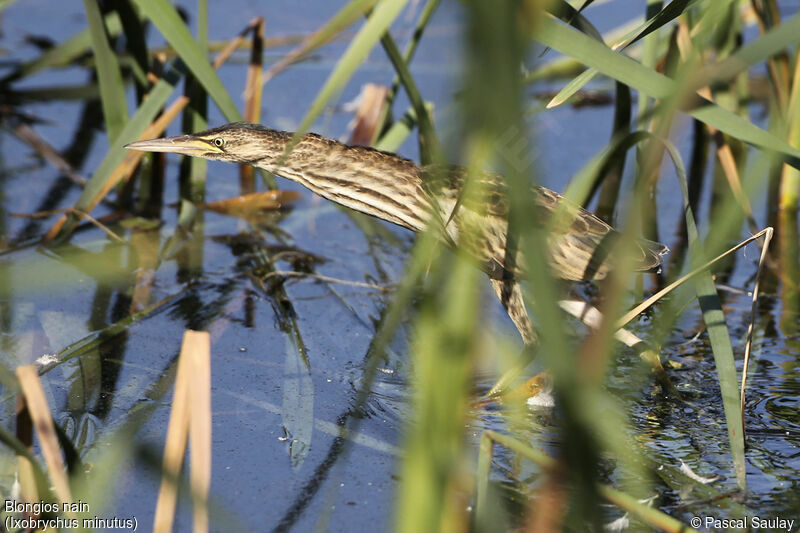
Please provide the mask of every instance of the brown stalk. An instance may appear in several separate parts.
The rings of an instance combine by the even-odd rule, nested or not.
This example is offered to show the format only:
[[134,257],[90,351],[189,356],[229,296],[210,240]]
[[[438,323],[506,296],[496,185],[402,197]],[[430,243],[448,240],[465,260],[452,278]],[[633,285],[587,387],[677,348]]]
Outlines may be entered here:
[[60,153],[36,133],[28,124],[20,123],[13,129],[18,137],[27,143],[38,153],[45,159],[76,184],[83,187],[88,183],[87,179],[79,174],[77,170],[67,161],[62,157]]
[[740,406],[742,414],[743,432],[744,436],[746,433],[744,423],[745,391],[750,357],[752,345],[752,337],[757,309],[757,303],[759,294],[761,275],[767,256],[768,250],[773,234],[773,228],[769,227],[764,230],[764,242],[762,248],[753,289],[750,320],[748,326],[745,348],[743,366],[740,394]]
[[205,533],[209,530],[208,499],[211,481],[211,437],[212,431],[211,414],[210,338],[209,332],[186,331],[185,344],[191,367],[191,383],[189,389],[189,397],[191,408],[191,418],[189,424],[189,436],[191,453],[190,462],[190,485],[192,494],[194,513],[193,533]]
[[376,138],[377,131],[381,124],[381,118],[384,104],[389,93],[389,87],[368,83],[362,87],[359,105],[352,123],[352,132],[348,144],[370,146],[374,138]]
[[188,437],[190,420],[190,404],[189,389],[191,385],[191,364],[186,354],[191,350],[193,338],[190,334],[195,332],[187,331],[184,336],[183,343],[179,357],[175,383],[175,388],[168,426],[162,464],[162,479],[156,506],[153,529],[154,533],[167,533],[172,531],[177,500],[177,483],[186,449]]
[[207,203],[198,204],[198,208],[207,209],[219,213],[246,218],[246,217],[261,214],[267,211],[272,211],[280,209],[288,204],[296,201],[301,195],[295,191],[289,191],[271,190],[248,194]]
[[[17,368],[16,373],[32,422],[39,440],[41,450],[48,468],[49,477],[55,489],[55,493],[62,505],[69,506],[73,501],[53,421],[41,382],[36,365],[25,365]],[[68,516],[73,517],[72,513],[66,512]]]
[[[263,56],[265,25],[263,17],[258,17],[251,22],[252,32],[252,45],[245,89],[245,100],[244,119],[249,122],[260,123],[261,102],[263,89]],[[248,194],[255,191],[255,169],[248,165],[240,165],[240,186],[241,194]]]
[[18,218],[25,218],[30,219],[45,218],[60,213],[72,214],[79,218],[85,219],[103,231],[116,241],[121,243],[125,241],[100,221],[109,218],[115,218],[120,214],[117,212],[97,219],[85,212],[84,212],[71,207],[39,212],[31,214],[19,213],[11,213],[10,216]]

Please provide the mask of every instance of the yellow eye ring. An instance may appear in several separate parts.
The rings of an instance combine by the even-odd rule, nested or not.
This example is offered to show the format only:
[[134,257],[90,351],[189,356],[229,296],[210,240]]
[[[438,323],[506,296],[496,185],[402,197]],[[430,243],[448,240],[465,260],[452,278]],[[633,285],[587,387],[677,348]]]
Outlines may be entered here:
[[225,139],[218,137],[213,140],[213,143],[216,147],[221,148],[225,146]]

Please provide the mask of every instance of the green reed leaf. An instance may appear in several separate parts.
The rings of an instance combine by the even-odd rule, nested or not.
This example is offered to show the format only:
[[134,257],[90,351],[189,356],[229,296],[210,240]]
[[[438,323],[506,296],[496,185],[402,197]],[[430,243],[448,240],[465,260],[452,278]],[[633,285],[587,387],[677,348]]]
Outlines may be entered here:
[[110,45],[109,39],[98,3],[92,0],[84,0],[84,4],[89,26],[92,47],[94,54],[102,105],[108,136],[110,143],[114,143],[128,120],[127,104],[124,85],[117,57]]
[[334,68],[298,127],[295,138],[299,138],[307,130],[329,102],[341,91],[352,75],[399,14],[409,0],[385,0],[376,7],[366,22],[353,39],[345,52]]
[[[651,69],[647,68],[628,57],[613,51],[604,45],[550,17],[543,17],[533,38],[596,69],[604,74],[654,98],[664,99],[672,96],[680,89],[673,80]],[[691,116],[743,141],[763,149],[781,153],[788,157],[787,163],[800,168],[800,151],[788,145],[785,141],[747,121],[743,118],[713,103],[698,98],[695,105],[684,111]]]
[[173,5],[166,0],[133,0],[141,11],[159,30],[167,41],[175,50],[194,76],[203,86],[222,112],[226,119],[232,122],[242,120],[241,116],[229,94],[212,68],[206,55],[194,39],[189,30],[181,19]]

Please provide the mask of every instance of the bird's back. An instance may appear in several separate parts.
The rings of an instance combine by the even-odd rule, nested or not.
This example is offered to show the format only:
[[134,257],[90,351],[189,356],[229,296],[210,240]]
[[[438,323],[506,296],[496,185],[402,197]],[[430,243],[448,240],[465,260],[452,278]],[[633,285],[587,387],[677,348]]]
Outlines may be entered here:
[[[509,205],[507,187],[502,176],[488,172],[480,174],[482,193],[479,198],[469,199],[460,197],[467,170],[461,167],[451,167],[444,178],[442,168],[426,168],[424,173],[440,186],[430,187],[438,199],[433,203],[440,212],[439,219],[444,221],[446,235],[453,243],[457,243],[482,262],[490,276],[501,275],[504,269],[523,277],[526,270],[524,257],[516,259],[516,264],[510,264],[507,252],[507,236]],[[548,227],[547,246],[548,260],[556,276],[573,281],[603,279],[613,268],[620,249],[617,245],[621,234],[595,215],[579,206],[570,203],[559,194],[545,187],[533,186],[531,190],[532,204],[527,220],[541,228]],[[646,271],[658,268],[669,248],[657,242],[641,239],[630,245],[630,264],[635,270]],[[552,217],[556,214],[564,217],[561,224],[553,224]],[[470,230],[477,238],[463,239],[461,235]]]

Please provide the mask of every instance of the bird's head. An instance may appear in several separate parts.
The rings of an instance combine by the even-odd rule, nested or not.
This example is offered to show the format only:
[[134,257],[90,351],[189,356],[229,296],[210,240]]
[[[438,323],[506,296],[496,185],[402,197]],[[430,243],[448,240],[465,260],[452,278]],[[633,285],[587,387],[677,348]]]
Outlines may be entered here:
[[244,122],[237,122],[189,135],[140,141],[125,145],[125,148],[142,151],[174,153],[215,160],[244,164],[256,165],[264,160],[277,159],[282,155],[292,134],[270,129],[260,125]]

